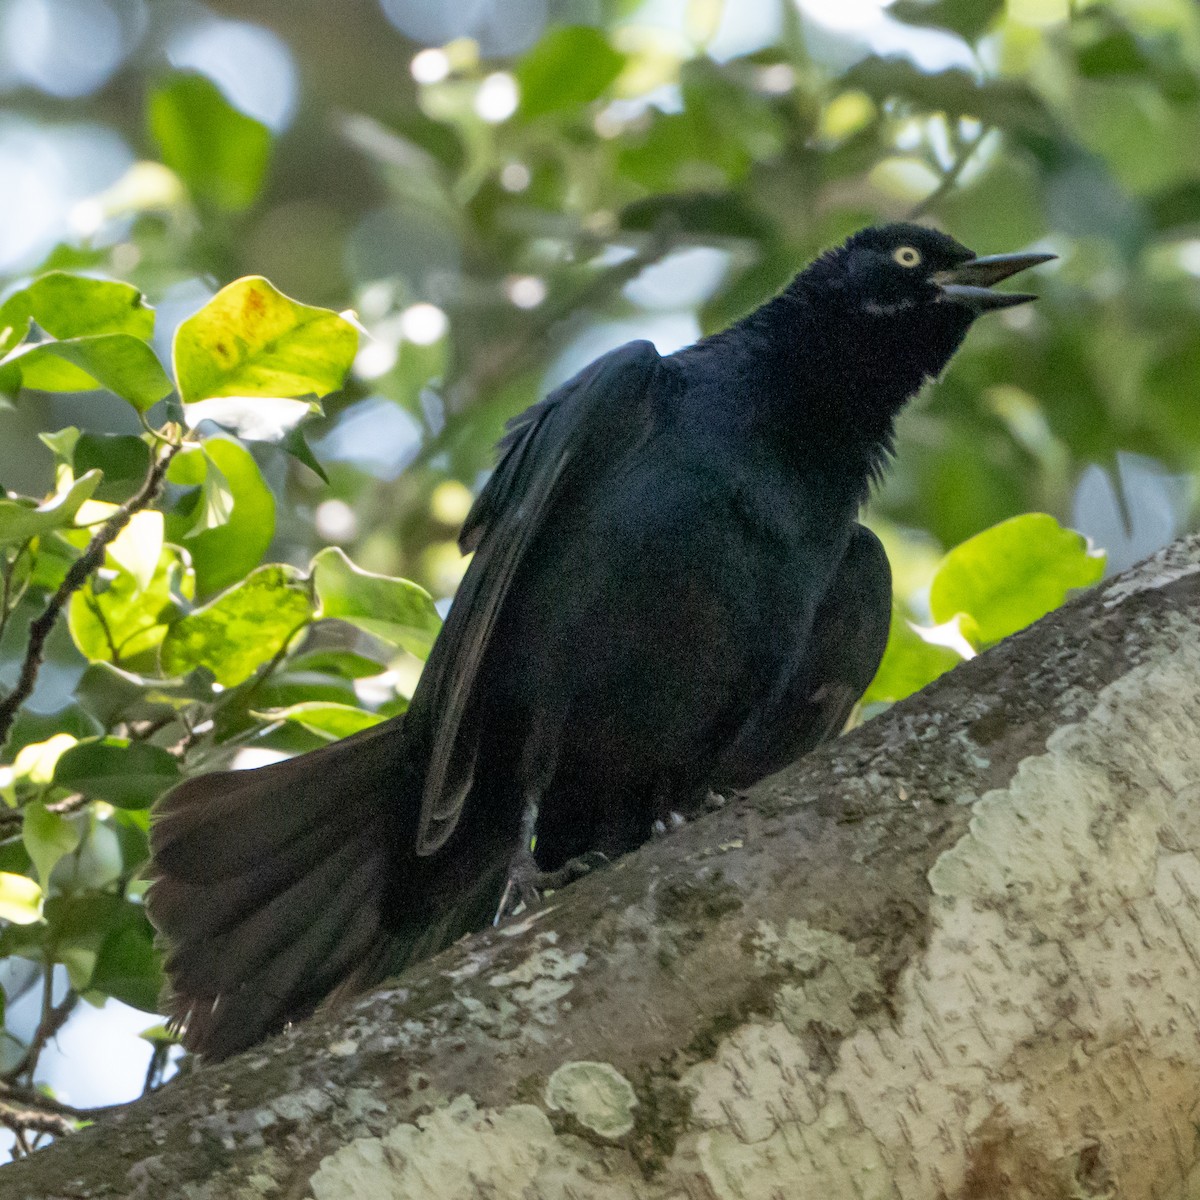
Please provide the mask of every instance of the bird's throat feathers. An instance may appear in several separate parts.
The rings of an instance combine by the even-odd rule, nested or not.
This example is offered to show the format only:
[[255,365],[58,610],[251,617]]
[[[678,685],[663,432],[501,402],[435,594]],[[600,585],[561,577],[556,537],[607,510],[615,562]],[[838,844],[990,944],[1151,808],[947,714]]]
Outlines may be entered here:
[[822,275],[820,259],[778,295],[726,331],[705,340],[696,350],[720,346],[723,355],[738,347],[748,357],[747,373],[754,381],[753,418],[807,467],[834,461],[851,473],[861,472],[863,492],[880,475],[893,450],[895,418],[922,386],[942,371],[965,335],[969,322],[956,319],[931,321],[917,306],[860,302],[831,290]]

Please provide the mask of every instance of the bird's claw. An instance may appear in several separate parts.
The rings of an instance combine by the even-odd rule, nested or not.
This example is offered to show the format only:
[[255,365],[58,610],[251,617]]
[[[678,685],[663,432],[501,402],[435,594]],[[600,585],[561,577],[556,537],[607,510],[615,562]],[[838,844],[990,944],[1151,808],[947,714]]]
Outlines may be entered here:
[[507,882],[492,923],[497,926],[504,920],[540,903],[545,893],[551,892],[579,879],[600,867],[609,865],[610,859],[600,851],[589,851],[568,861],[554,871],[542,872],[531,852],[522,851],[515,856],[511,865]]

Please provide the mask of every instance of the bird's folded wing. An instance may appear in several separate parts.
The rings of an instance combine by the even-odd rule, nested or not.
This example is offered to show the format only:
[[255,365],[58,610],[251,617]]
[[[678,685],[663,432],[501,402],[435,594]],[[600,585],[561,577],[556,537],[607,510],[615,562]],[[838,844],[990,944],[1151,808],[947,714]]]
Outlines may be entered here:
[[609,462],[626,452],[650,432],[656,384],[662,361],[651,343],[637,340],[608,353],[513,421],[500,445],[501,459],[464,524],[459,542],[464,552],[475,551],[407,715],[408,733],[430,745],[422,791],[417,853],[427,855],[437,850],[453,832],[471,785],[479,732],[468,719],[475,682],[499,613],[523,559],[559,495],[594,460]]

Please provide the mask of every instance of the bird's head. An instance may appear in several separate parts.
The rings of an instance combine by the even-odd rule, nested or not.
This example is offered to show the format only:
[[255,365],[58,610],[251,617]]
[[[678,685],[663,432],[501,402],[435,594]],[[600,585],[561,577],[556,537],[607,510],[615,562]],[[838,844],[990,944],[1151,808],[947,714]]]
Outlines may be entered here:
[[[797,277],[794,287],[809,300],[809,310],[819,314],[829,342],[832,369],[840,376],[850,372],[862,377],[851,391],[876,397],[881,414],[896,411],[927,379],[941,373],[977,316],[988,311],[1015,306],[1035,298],[1030,294],[992,291],[992,286],[1023,270],[1056,257],[1045,253],[1004,254],[980,257],[943,232],[915,224],[901,223],[866,228],[818,259]],[[855,347],[851,355],[837,348],[847,338]]]
[[976,316],[988,311],[1021,304],[1036,298],[1029,294],[991,291],[992,286],[1023,270],[1056,257],[1045,253],[1007,254],[979,257],[948,235],[921,225],[898,223],[864,229],[851,237],[845,244],[814,264],[827,283],[834,286],[843,305],[876,316],[899,316],[903,314],[965,329]]

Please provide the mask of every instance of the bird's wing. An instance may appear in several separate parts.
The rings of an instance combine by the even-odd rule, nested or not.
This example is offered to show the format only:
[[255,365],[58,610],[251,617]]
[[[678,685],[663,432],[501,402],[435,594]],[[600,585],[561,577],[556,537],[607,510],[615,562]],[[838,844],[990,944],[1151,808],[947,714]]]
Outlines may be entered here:
[[422,788],[417,853],[430,855],[452,834],[471,784],[479,731],[468,718],[475,681],[499,613],[526,552],[559,495],[583,469],[617,459],[649,432],[655,379],[662,361],[651,343],[637,340],[605,355],[514,420],[501,443],[497,468],[474,504],[460,534],[460,547],[475,554],[424,670],[418,692],[406,716],[410,736],[430,748]]
[[721,760],[713,782],[720,786],[746,786],[778,770],[840,732],[877,671],[887,643],[891,611],[891,574],[887,556],[875,533],[858,524],[813,619],[808,645],[778,701],[757,711],[741,730]]

